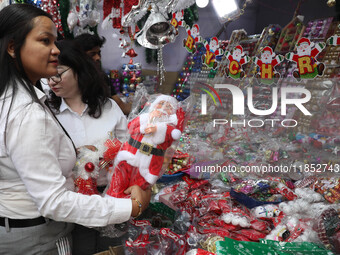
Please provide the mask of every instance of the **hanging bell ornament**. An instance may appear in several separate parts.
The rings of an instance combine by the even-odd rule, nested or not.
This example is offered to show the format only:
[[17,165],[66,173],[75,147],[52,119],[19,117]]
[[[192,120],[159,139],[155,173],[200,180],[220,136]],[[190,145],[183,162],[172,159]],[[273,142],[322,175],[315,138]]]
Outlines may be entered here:
[[158,49],[162,46],[168,43],[173,42],[178,34],[178,32],[175,27],[171,25],[169,21],[159,12],[156,12],[153,8],[144,26],[140,32],[136,34],[137,42],[144,47],[152,49]]
[[137,56],[138,56],[138,55],[133,48],[130,48],[125,54],[130,57],[133,58]]

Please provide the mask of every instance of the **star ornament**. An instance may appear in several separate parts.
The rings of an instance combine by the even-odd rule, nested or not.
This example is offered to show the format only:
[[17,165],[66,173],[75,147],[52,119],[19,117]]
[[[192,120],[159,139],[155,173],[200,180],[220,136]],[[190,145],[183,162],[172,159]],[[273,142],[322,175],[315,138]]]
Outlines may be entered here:
[[340,148],[337,147],[339,146],[335,146],[332,151],[333,154],[337,155],[340,150]]

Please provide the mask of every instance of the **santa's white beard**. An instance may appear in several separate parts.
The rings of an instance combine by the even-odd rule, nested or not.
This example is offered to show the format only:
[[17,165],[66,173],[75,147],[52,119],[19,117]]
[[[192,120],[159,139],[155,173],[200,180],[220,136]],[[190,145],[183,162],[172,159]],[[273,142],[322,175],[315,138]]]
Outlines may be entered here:
[[308,50],[297,50],[297,54],[300,56],[310,56],[311,54],[311,49],[306,49]]
[[261,61],[266,64],[270,64],[272,62],[272,58],[262,58]]
[[169,121],[169,116],[167,115],[162,115],[159,117],[154,117],[150,120],[150,124],[161,123],[168,123]]

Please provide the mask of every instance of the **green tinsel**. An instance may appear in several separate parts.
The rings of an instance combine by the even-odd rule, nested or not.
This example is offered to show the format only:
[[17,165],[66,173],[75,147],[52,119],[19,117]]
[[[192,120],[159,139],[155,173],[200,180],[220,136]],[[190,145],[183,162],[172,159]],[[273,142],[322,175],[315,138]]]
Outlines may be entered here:
[[69,0],[59,0],[59,9],[61,17],[61,22],[64,33],[64,37],[68,39],[73,39],[73,33],[69,30],[67,22],[67,18],[69,13],[70,4]]
[[197,6],[198,5],[194,4],[188,8],[184,10],[184,19],[185,23],[191,27],[193,26],[196,21],[198,21],[198,13]]
[[153,49],[153,53],[152,51],[153,55],[153,62],[154,60],[157,64],[158,60],[158,50],[157,49]]
[[152,56],[153,52],[152,54],[152,49],[146,48],[145,51],[146,61],[149,65],[152,61]]

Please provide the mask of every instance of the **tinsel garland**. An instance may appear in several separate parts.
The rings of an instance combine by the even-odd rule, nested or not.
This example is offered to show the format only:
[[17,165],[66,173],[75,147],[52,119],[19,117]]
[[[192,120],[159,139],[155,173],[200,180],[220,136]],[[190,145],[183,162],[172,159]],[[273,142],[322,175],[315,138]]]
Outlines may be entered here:
[[59,3],[59,9],[61,17],[61,22],[64,33],[64,37],[68,39],[73,39],[73,33],[69,30],[67,22],[67,18],[70,10],[70,4],[69,0],[60,0]]
[[186,24],[190,26],[188,27],[192,27],[194,23],[196,23],[198,20],[199,16],[198,15],[198,11],[197,6],[198,5],[194,4],[188,8],[184,10],[184,17],[183,17]]
[[146,63],[151,64],[149,63],[153,62],[153,55],[152,51],[154,50],[147,48],[145,48],[145,51]]
[[158,51],[157,49],[153,49],[145,48],[146,63],[147,62],[149,64],[153,62],[157,62],[158,60]]

